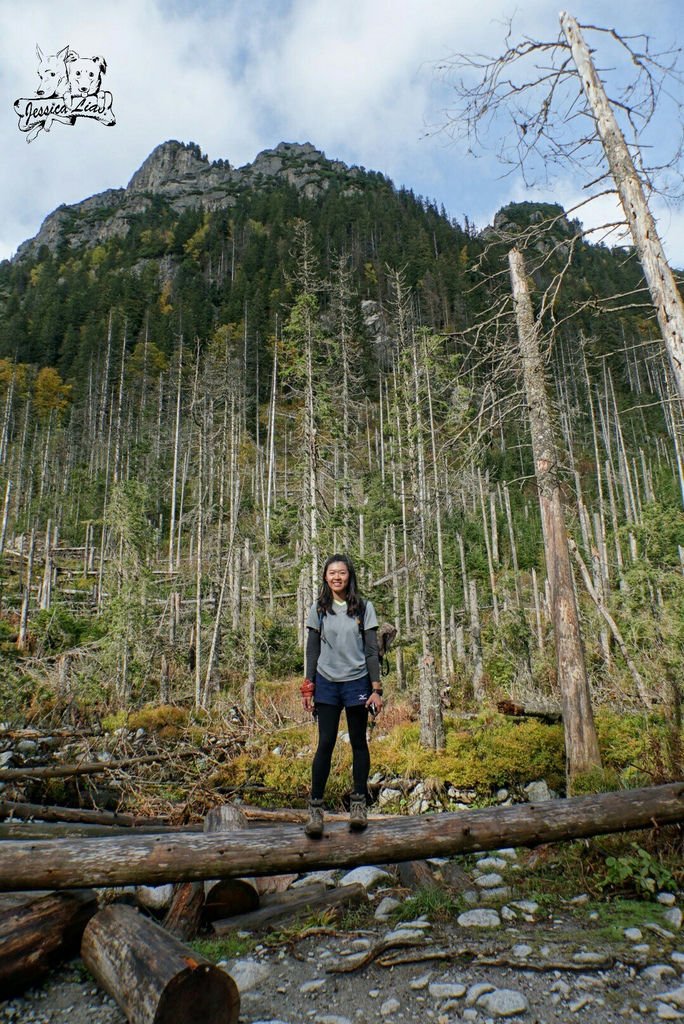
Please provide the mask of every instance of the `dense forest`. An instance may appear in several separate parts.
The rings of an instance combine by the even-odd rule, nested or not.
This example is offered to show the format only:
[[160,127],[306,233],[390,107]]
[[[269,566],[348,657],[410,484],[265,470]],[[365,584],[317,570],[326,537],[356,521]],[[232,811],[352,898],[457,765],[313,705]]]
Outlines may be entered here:
[[4,717],[51,711],[56,717],[154,702],[209,706],[225,699],[253,710],[261,684],[301,673],[304,612],[316,593],[323,559],[330,551],[348,551],[359,565],[363,589],[398,630],[391,687],[415,706],[461,709],[504,700],[557,708],[559,697],[542,528],[506,257],[514,243],[522,250],[541,337],[586,660],[595,707],[658,708],[678,721],[684,635],[684,422],[634,252],[590,244],[558,206],[524,203],[505,208],[486,230],[454,223],[434,204],[373,173],[318,160],[301,188],[294,146],[288,172],[236,185],[224,203],[204,203],[188,186],[181,205],[163,188],[153,188],[121,224],[119,204],[61,208],[59,235],[0,266],[0,633],[4,667],[0,695]]

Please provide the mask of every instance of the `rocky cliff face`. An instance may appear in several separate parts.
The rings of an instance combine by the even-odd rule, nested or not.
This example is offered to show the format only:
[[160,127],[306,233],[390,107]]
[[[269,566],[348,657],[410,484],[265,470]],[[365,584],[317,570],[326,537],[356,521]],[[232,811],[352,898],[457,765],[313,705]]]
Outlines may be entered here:
[[331,178],[342,176],[348,180],[348,188],[354,190],[360,171],[341,162],[328,160],[323,153],[310,144],[280,143],[276,148],[262,151],[252,163],[235,169],[226,160],[209,161],[196,144],[167,141],[156,147],[124,188],[106,191],[71,206],[61,206],[46,218],[37,235],[20,246],[14,260],[35,256],[43,244],[54,252],[61,241],[66,240],[70,246],[95,245],[115,236],[125,235],[129,229],[129,219],[147,209],[155,196],[162,196],[177,211],[200,205],[209,210],[233,205],[241,189],[266,187],[275,180],[291,184],[308,197],[314,197],[329,187]]

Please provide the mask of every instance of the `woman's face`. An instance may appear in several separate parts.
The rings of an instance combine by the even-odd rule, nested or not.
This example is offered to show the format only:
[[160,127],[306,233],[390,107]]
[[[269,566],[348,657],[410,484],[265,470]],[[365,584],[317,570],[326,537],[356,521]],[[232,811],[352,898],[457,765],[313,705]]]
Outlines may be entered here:
[[349,581],[349,571],[346,565],[341,562],[332,562],[328,567],[325,573],[325,579],[332,592],[333,596],[340,600],[345,599]]

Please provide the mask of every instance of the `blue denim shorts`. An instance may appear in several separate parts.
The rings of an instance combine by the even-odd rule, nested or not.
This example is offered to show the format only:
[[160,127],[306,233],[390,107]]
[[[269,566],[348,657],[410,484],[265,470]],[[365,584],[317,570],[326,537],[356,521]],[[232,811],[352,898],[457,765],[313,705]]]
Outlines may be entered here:
[[316,671],[314,703],[340,707],[365,706],[371,692],[371,687],[369,675],[351,681],[335,682],[329,681]]

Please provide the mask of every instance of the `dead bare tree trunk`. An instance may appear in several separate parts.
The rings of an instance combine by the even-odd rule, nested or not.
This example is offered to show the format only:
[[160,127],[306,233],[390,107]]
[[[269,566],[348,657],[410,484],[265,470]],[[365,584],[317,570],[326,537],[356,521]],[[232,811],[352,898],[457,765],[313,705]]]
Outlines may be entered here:
[[12,483],[11,478],[8,477],[6,485],[2,519],[2,524],[0,528],[0,555],[2,555],[4,549],[7,530],[10,502]]
[[176,563],[174,559],[175,541],[178,467],[180,440],[182,364],[183,338],[181,333],[179,341],[175,420],[174,427],[173,456],[173,465],[171,487],[171,495],[169,529],[168,568],[169,573],[173,573]]
[[577,774],[601,765],[601,761],[584,658],[568,543],[561,501],[557,466],[558,460],[538,338],[538,326],[534,318],[522,253],[514,247],[508,254],[531,435],[542,522],[547,573],[550,585],[555,636],[557,669],[562,702],[566,752],[566,770],[569,783]]
[[596,125],[642,267],[656,311],[658,322],[671,364],[680,399],[684,402],[684,304],[658,235],[655,222],[648,206],[643,186],[635,167],[623,134],[618,124],[576,20],[566,12],[560,12],[561,27],[570,46],[586,98],[596,120]]
[[486,696],[484,688],[484,670],[478,600],[476,581],[471,579],[469,583],[469,601],[468,605],[470,614],[472,680],[473,698],[479,707],[484,703]]
[[35,532],[32,528],[30,538],[28,559],[26,573],[25,587],[22,599],[17,644],[18,650],[24,650],[27,644],[28,634],[28,627],[34,559],[35,551]]
[[255,553],[251,559],[251,590],[249,612],[248,641],[248,658],[247,673],[244,684],[243,693],[243,699],[244,711],[250,731],[253,726],[256,707],[256,637],[258,586],[258,560]]

